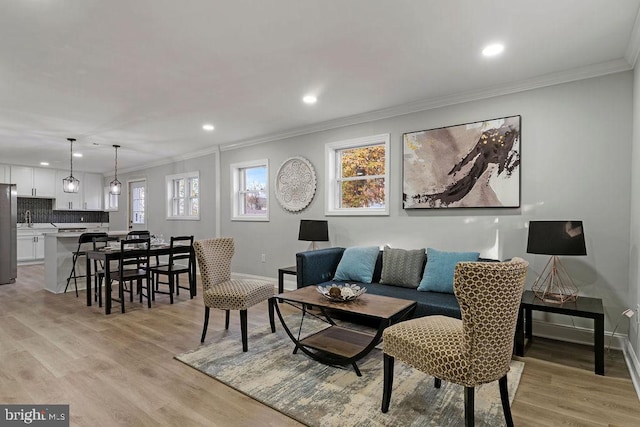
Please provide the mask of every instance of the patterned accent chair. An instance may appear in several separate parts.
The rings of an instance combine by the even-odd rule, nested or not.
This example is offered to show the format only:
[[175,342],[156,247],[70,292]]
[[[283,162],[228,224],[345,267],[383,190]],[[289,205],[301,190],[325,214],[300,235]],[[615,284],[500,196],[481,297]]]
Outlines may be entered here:
[[461,308],[462,320],[441,316],[429,316],[401,322],[386,329],[383,334],[384,380],[382,404],[382,412],[388,412],[392,391],[394,358],[398,359],[412,367],[435,377],[435,387],[439,388],[442,380],[465,386],[465,426],[474,426],[474,387],[498,380],[504,416],[508,426],[513,426],[507,387],[507,374],[509,370],[516,324],[527,271],[528,263],[519,257],[507,262],[494,263],[474,262],[461,262],[456,265],[454,280],[454,291]]
[[231,279],[231,260],[234,254],[234,242],[232,238],[215,238],[217,239],[202,240],[194,242],[194,247],[203,285],[203,296],[205,308],[204,324],[201,341],[204,342],[207,330],[210,311],[210,308],[225,310],[225,329],[229,329],[229,320],[230,310],[240,310],[240,316],[243,352],[248,351],[247,338],[247,309],[267,299],[271,331],[275,333],[273,294],[274,296],[275,283],[259,280]]

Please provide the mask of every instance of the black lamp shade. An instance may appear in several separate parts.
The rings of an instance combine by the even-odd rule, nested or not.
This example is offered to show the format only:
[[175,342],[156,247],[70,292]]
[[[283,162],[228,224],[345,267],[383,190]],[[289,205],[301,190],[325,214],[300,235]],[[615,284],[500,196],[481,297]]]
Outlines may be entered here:
[[305,241],[329,241],[328,232],[328,221],[324,220],[301,220],[300,222],[299,235],[298,240]]
[[527,253],[551,255],[574,256],[587,255],[583,229],[582,221],[530,221],[529,226],[527,248]]

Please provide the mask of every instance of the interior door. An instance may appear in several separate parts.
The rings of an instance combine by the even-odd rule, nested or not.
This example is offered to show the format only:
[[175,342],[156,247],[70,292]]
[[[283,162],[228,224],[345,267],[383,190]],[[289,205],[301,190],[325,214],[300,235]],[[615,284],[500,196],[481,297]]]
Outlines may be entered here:
[[146,207],[146,180],[128,181],[128,216],[129,230],[147,230],[145,209]]

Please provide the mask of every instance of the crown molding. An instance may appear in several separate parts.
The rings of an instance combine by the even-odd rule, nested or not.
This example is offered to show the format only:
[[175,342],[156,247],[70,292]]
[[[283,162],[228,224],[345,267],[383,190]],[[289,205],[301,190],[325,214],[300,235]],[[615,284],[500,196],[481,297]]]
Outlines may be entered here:
[[632,31],[630,36],[629,41],[625,55],[625,58],[632,68],[634,68],[636,64],[640,51],[640,7],[637,13]]
[[[212,154],[218,154],[220,146],[217,144],[202,150],[196,151],[161,159],[153,162],[149,162],[138,166],[121,169],[117,171],[122,174],[126,173],[135,172],[155,167],[163,166],[177,162],[201,157]],[[108,172],[106,172],[102,175],[107,176]]]
[[618,59],[601,63],[545,75],[521,81],[474,91],[469,91],[442,97],[424,99],[400,105],[322,122],[256,138],[221,144],[220,151],[226,151],[261,144],[348,126],[449,106],[474,101],[536,89],[630,70],[632,65],[624,59]]

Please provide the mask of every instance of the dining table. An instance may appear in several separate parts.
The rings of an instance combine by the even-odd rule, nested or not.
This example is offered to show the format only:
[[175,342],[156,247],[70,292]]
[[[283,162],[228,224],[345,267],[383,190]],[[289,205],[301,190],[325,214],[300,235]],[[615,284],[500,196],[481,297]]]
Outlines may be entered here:
[[[93,261],[100,261],[104,266],[105,296],[104,300],[105,312],[106,316],[111,313],[112,304],[111,291],[112,293],[111,278],[111,262],[120,260],[120,247],[113,247],[107,246],[96,250],[90,250],[86,252],[86,302],[87,306],[92,306],[92,283],[95,275],[92,269]],[[196,296],[196,270],[195,251],[191,246],[190,257],[190,262],[191,268],[189,274],[189,285],[191,297]],[[169,244],[164,243],[158,244],[151,244],[149,251],[149,257],[157,257],[170,254],[171,249]]]

